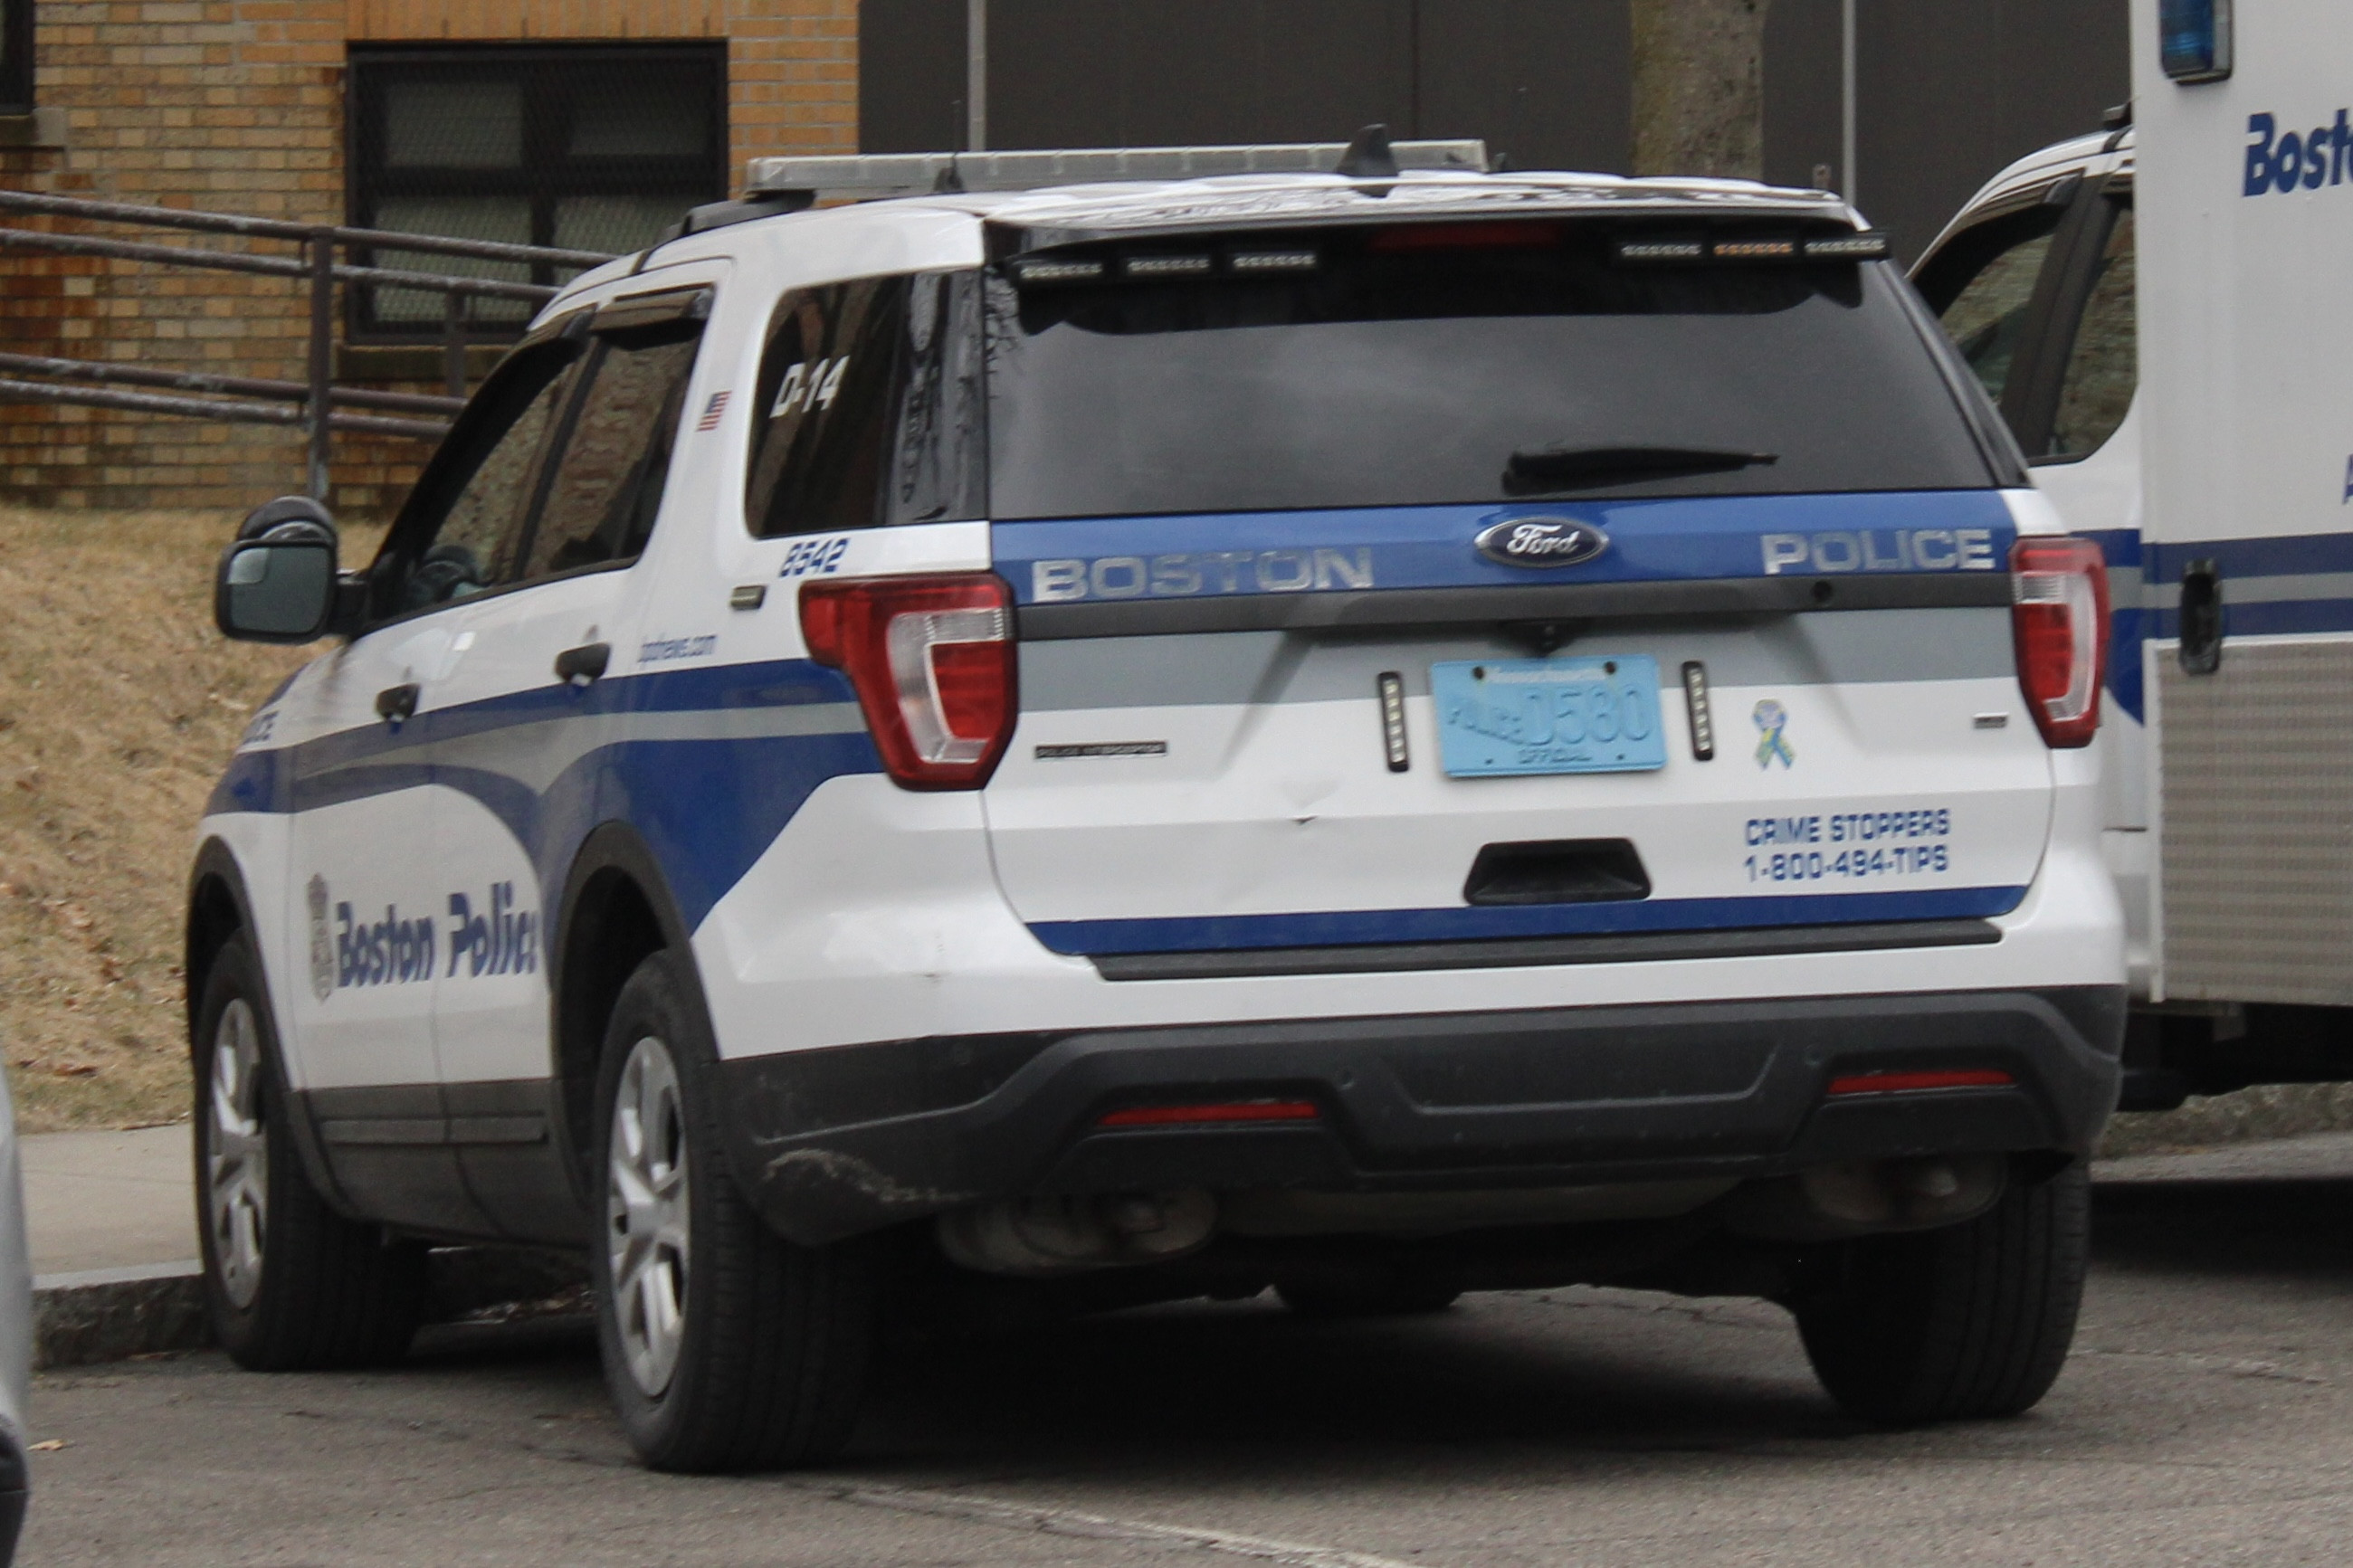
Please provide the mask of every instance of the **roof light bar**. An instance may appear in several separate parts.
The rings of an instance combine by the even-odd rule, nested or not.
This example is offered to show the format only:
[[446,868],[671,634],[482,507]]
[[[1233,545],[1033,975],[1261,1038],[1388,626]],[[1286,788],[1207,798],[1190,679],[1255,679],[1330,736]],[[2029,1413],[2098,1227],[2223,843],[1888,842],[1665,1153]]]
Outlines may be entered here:
[[1698,240],[1620,240],[1616,247],[1616,257],[1620,261],[1641,262],[1669,262],[1703,260],[1706,256],[1707,247]]
[[1024,284],[1043,284],[1100,281],[1106,276],[1107,265],[1102,258],[1051,258],[1026,257],[1015,258],[1010,264],[1016,279]]
[[1892,253],[1887,235],[1877,231],[1863,231],[1852,235],[1809,237],[1804,242],[1804,253],[1810,259],[1886,259]]
[[1303,273],[1315,270],[1320,263],[1317,252],[1311,249],[1235,252],[1228,258],[1230,270],[1239,275],[1253,275]]
[[1125,257],[1122,263],[1123,275],[1139,279],[1180,278],[1206,276],[1214,270],[1213,258],[1204,254],[1190,255],[1141,255]]
[[1818,260],[1879,260],[1892,255],[1888,237],[1880,231],[1868,230],[1783,238],[1699,238],[1631,237],[1616,240],[1613,253],[1620,263],[1654,264],[1692,263],[1710,259],[1744,261]]
[[[1015,152],[765,157],[750,160],[746,189],[748,196],[796,191],[855,200],[950,191],[1023,191],[1066,184],[1176,180],[1255,174],[1330,174],[1335,172],[1350,144],[1331,142]],[[1389,144],[1398,169],[1485,172],[1489,164],[1483,140],[1399,141]]]

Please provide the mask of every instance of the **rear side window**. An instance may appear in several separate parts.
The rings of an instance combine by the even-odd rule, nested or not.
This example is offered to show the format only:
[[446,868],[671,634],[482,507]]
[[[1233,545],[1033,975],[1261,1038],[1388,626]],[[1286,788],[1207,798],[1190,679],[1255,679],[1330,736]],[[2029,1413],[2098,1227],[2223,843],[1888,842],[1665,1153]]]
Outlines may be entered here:
[[[1526,221],[1182,239],[1053,252],[1082,265],[991,277],[988,304],[991,514],[1005,519],[1493,501],[1553,495],[1662,496],[1985,488],[1995,477],[1898,276],[1884,264],[1722,261],[1645,265],[1620,257],[1624,225]],[[1757,239],[1789,255],[1788,229]]]
[[1922,271],[1918,286],[1993,402],[2000,405],[2007,393],[2038,285],[2050,258],[2056,231],[2066,213],[2065,205],[2047,204],[1985,222],[1956,237]]
[[2097,262],[2087,300],[2065,365],[2052,437],[2042,457],[2058,459],[2084,457],[2099,448],[2125,421],[2137,390],[2137,265],[2134,214],[2128,206],[2116,211]]
[[976,279],[971,274],[935,273],[866,279],[786,293],[772,315],[762,362],[746,490],[746,521],[755,536],[771,537],[913,522],[964,520],[983,515],[983,412]]

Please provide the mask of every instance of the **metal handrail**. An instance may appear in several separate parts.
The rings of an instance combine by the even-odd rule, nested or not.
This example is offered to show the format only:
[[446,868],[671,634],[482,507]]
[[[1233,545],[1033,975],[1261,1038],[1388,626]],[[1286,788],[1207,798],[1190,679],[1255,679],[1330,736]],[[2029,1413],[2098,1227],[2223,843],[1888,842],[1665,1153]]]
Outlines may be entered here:
[[[194,247],[160,246],[0,226],[0,244],[61,253],[95,255],[181,266],[289,277],[306,277],[311,268],[303,261],[289,258],[260,257]],[[557,288],[507,280],[336,264],[332,270],[336,280],[521,300],[536,303],[554,295]]]
[[[210,393],[225,393],[296,402],[308,400],[308,385],[298,382],[175,371],[63,358],[0,353],[0,371],[45,375],[69,380],[109,382]],[[409,412],[452,415],[463,408],[463,399],[337,386],[329,388],[330,403]]]
[[[337,258],[337,251],[393,251],[574,268],[593,268],[615,258],[603,253],[246,216],[14,191],[0,191],[0,211],[67,216],[94,222],[290,241],[301,247],[299,257],[254,255],[198,245],[162,245],[0,225],[0,252],[26,249],[308,280],[311,320],[305,379],[300,382],[212,374],[43,356],[0,353],[0,370],[56,378],[56,382],[97,382],[227,394],[261,402],[122,391],[0,376],[0,401],[77,405],[242,423],[302,426],[308,435],[308,488],[314,498],[326,496],[332,435],[337,431],[437,440],[449,426],[439,420],[395,418],[338,412],[335,405],[452,415],[463,406],[465,331],[459,306],[470,298],[505,299],[537,304],[558,291],[545,284],[355,264]],[[442,294],[445,397],[335,387],[332,380],[333,289],[337,283],[409,289]]]
[[[105,407],[206,418],[226,422],[307,426],[311,417],[307,409],[247,402],[193,398],[65,386],[0,378],[0,400]],[[330,413],[327,423],[332,430],[438,439],[449,428],[446,423]]]
[[0,209],[58,214],[97,221],[303,241],[325,236],[341,245],[586,268],[614,259],[612,254],[391,231],[318,225],[34,193],[0,191]]

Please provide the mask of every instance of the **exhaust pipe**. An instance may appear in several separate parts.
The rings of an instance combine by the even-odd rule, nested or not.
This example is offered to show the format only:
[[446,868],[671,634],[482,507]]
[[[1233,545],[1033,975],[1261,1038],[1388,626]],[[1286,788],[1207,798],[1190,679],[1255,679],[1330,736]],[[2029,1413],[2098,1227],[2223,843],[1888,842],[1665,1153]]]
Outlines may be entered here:
[[1725,1201],[1725,1225],[1736,1235],[1759,1240],[1817,1241],[1938,1227],[1966,1222],[1993,1207],[2008,1184],[2008,1159],[2002,1154],[1970,1154],[1834,1163],[1809,1167],[1794,1174],[1746,1184]]
[[1215,1233],[1219,1207],[1213,1194],[1202,1188],[1166,1192],[1033,1196],[988,1201],[939,1215],[934,1230],[943,1251],[955,1264],[984,1273],[1034,1279],[1158,1262],[1198,1250]]

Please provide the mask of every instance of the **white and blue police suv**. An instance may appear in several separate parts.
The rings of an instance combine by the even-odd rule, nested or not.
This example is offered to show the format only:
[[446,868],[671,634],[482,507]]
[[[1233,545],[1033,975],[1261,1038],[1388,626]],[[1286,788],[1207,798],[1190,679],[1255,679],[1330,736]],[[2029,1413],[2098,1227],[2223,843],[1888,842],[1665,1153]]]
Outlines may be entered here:
[[[194,871],[187,942],[208,1294],[221,1341],[251,1367],[325,1366],[398,1353],[416,1321],[427,1243],[509,1240],[587,1249],[609,1383],[631,1441],[651,1465],[692,1470],[807,1462],[845,1441],[885,1309],[1003,1288],[1071,1310],[1269,1289],[1302,1312],[1430,1310],[1462,1291],[1598,1281],[1783,1301],[1833,1397],[1888,1422],[2020,1412],[2047,1390],[2071,1339],[2085,1253],[2085,1158],[2115,1102],[2124,999],[2120,910],[2100,856],[2093,752],[2107,605],[2098,552],[2063,534],[1986,397],[1870,231],[1833,197],[1745,184],[1482,173],[1474,148],[1356,146],[764,162],[751,200],[698,213],[681,237],[572,282],[470,403],[367,567],[339,574],[332,522],[300,500],[257,511],[223,560],[216,608],[231,636],[338,642],[263,705],[210,805]],[[810,193],[934,192],[811,210]]]

